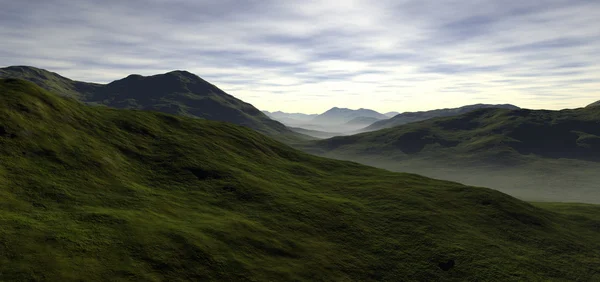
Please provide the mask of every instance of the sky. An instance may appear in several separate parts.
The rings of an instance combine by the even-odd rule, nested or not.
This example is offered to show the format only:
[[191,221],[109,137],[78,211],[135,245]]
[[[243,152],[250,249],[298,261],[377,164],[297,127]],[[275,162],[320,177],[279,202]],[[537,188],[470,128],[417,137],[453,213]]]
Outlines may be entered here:
[[394,0],[366,1],[352,0],[302,1],[250,0],[241,1],[169,0],[76,0],[0,0],[0,66],[28,65],[46,69],[76,80],[105,83],[133,74],[150,75],[176,70],[186,70],[196,74],[234,96],[252,104],[261,110],[312,113],[320,113],[332,107],[369,108],[382,112],[427,110],[479,103],[511,103],[521,107],[536,109],[557,109],[581,107],[600,99],[600,0]]

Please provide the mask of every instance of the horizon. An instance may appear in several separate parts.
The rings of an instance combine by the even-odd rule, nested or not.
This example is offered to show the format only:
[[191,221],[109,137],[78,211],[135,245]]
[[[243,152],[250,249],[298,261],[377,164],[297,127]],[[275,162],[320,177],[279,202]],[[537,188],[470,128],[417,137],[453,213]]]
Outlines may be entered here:
[[[253,105],[262,112],[268,112],[272,113],[279,112],[286,114],[296,114],[315,115],[319,115],[333,109],[360,110],[371,110],[383,114],[394,112],[398,112],[400,114],[410,112],[423,112],[435,110],[442,110],[451,109],[480,104],[490,104],[488,103],[476,103],[472,104],[467,104],[454,107],[431,108],[406,111],[401,110],[383,111],[376,109],[366,108],[362,107],[358,108],[354,108],[341,106],[333,106],[320,112],[313,112],[309,113],[303,112],[289,112],[277,109],[273,110],[266,110]],[[0,68],[21,67],[26,67],[35,68],[51,72],[62,76],[66,78],[76,80],[76,81],[87,82],[102,84],[106,84],[134,75],[141,75],[138,73],[130,73],[118,79],[106,82],[83,81],[64,76],[63,74],[46,69],[40,68],[34,66],[20,65],[12,65],[10,66],[5,66]],[[540,110],[557,110],[581,108],[600,100],[594,100],[587,104],[570,108],[549,109],[543,108],[538,108],[538,109],[522,107],[511,103],[495,103],[492,105],[507,105],[509,104],[523,109]],[[173,72],[187,72],[197,76],[201,79],[203,79],[202,77],[186,70],[180,69],[173,70],[162,73],[142,75],[144,77],[167,74]],[[212,84],[229,94],[237,98],[242,99],[216,85],[207,80],[206,81]]]
[[[48,70],[78,81],[105,83],[133,74],[152,75],[177,70],[187,70],[217,86],[226,92],[263,110],[296,113],[321,113],[333,107],[372,109],[382,113],[452,108],[473,104],[513,104],[523,108],[556,110],[583,107],[600,99],[600,64],[590,59],[600,55],[600,2],[552,0],[543,3],[479,1],[469,3],[448,1],[385,1],[381,3],[320,1],[304,5],[299,2],[236,3],[232,1],[213,3],[184,0],[174,2],[156,1],[101,2],[53,0],[40,3],[10,2],[0,12],[0,60],[6,65],[28,65]],[[146,9],[137,9],[142,3]]]

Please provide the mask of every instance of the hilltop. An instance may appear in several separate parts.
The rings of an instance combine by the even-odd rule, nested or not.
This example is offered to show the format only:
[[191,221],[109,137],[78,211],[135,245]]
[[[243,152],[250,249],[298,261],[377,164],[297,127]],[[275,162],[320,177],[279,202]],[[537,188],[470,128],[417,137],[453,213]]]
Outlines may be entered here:
[[11,78],[22,79],[30,81],[47,90],[64,96],[78,99],[84,101],[92,96],[103,85],[94,83],[89,83],[71,80],[56,73],[45,70],[27,66],[12,66],[4,68],[0,68],[0,78]]
[[527,199],[564,200],[600,203],[600,195],[595,187],[600,180],[600,176],[592,171],[600,165],[600,111],[595,107],[572,110],[553,111],[537,110],[479,109],[456,117],[436,118],[372,132],[317,141],[303,149],[310,152],[330,157],[352,160],[389,169],[423,174],[434,177],[495,188]]
[[161,112],[228,122],[248,127],[283,140],[305,139],[301,135],[288,129],[285,125],[271,119],[250,104],[244,102],[226,93],[220,89],[197,76],[186,71],[173,71],[168,73],[150,76],[132,75],[105,85],[73,81],[51,72],[31,67],[20,66],[0,69],[0,78],[17,78],[31,81],[45,89],[69,97],[73,97],[90,104],[98,104],[118,108],[137,109]]
[[599,277],[595,270],[600,260],[599,210],[594,207],[532,205],[490,189],[470,187],[409,174],[394,173],[353,163],[320,158],[300,152],[247,128],[231,124],[153,112],[84,106],[76,100],[58,97],[28,82],[17,80],[0,80],[0,225],[0,280],[15,281],[113,281],[136,280],[153,281],[214,280],[237,281],[340,281],[409,281],[462,281],[592,280]]
[[397,126],[405,124],[429,119],[437,117],[445,117],[461,115],[477,109],[488,108],[520,109],[518,107],[508,104],[495,105],[485,104],[476,104],[472,105],[469,105],[457,108],[437,109],[437,110],[414,112],[406,112],[395,115],[391,118],[376,122],[361,130],[362,131],[373,131]]
[[596,101],[598,102],[595,102],[587,106],[588,107],[593,107],[600,106],[600,101]]

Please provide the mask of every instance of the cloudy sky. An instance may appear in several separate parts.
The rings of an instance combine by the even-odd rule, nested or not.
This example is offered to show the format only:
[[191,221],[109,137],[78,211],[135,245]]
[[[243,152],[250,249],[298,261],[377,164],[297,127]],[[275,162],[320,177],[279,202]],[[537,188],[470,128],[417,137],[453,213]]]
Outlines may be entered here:
[[580,107],[600,99],[600,0],[424,0],[368,1],[352,0],[302,1],[154,0],[0,0],[0,66],[29,65],[47,69],[77,80],[105,83],[132,74],[151,75],[177,69],[193,72],[231,94],[264,110],[317,113],[332,107],[371,108],[382,112],[423,110],[477,103],[512,103],[522,107],[555,109]]

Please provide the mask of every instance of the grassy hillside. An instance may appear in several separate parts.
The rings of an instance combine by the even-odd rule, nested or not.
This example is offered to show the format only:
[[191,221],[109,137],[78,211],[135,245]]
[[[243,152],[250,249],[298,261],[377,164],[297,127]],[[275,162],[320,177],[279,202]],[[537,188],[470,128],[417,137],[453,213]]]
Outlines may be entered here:
[[523,198],[532,200],[575,201],[592,201],[600,204],[600,192],[596,189],[600,176],[595,171],[600,168],[600,109],[592,107],[573,110],[546,111],[493,109],[481,109],[457,117],[439,118],[357,135],[338,137],[315,142],[304,150],[330,157],[352,160],[393,170],[424,174],[428,176],[495,188]]
[[48,90],[66,96],[73,97],[90,104],[99,104],[117,108],[140,109],[203,118],[211,120],[224,121],[248,127],[282,140],[293,142],[307,137],[290,130],[285,125],[271,119],[250,104],[244,102],[228,94],[197,76],[185,71],[175,71],[163,74],[146,77],[138,75],[132,75],[105,85],[73,81],[51,72],[31,67],[22,66],[0,69],[0,78],[16,78],[31,81]]
[[455,116],[470,112],[474,110],[485,108],[494,108],[519,109],[516,106],[508,104],[499,105],[481,104],[477,104],[473,105],[470,105],[457,108],[441,109],[428,111],[412,112],[406,112],[395,115],[391,118],[373,123],[362,130],[362,132],[367,131],[372,131],[399,126],[405,124],[421,121],[433,118]]
[[600,106],[600,101],[596,101],[598,102],[595,102],[587,106],[588,107],[595,107]]
[[38,85],[47,90],[65,96],[83,100],[89,99],[97,89],[101,88],[100,84],[81,82],[72,80],[59,75],[59,74],[40,69],[27,66],[10,66],[12,67],[0,68],[0,78],[14,78],[21,79],[33,82]]
[[347,162],[324,159],[302,153],[246,128],[229,124],[151,112],[83,106],[77,102],[52,95],[30,83],[17,80],[0,80],[0,234],[0,280],[11,281],[185,281],[189,280],[260,281],[440,281],[540,281],[544,280],[587,281],[600,278],[594,270],[600,263],[600,230],[596,219],[579,220],[523,202],[494,190],[470,187],[409,174],[399,174]]

